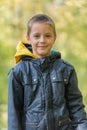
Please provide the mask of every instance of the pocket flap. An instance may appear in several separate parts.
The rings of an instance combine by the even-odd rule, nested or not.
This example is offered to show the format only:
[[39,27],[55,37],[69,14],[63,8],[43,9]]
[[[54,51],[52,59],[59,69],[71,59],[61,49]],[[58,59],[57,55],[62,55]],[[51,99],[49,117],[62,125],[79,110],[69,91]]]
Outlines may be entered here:
[[25,77],[24,79],[24,83],[27,84],[37,84],[38,83],[38,79],[39,78],[35,77],[30,78],[32,77],[28,78],[30,77]]
[[57,74],[52,74],[51,77],[51,81],[54,82],[63,82],[63,79],[61,74],[55,73]]

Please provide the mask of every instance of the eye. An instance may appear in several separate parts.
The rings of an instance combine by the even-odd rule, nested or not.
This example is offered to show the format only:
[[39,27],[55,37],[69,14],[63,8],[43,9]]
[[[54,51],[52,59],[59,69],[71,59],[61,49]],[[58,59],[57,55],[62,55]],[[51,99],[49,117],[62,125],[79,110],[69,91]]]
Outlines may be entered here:
[[38,35],[33,36],[38,38],[40,36]]
[[48,34],[46,34],[47,39],[48,38],[52,37],[52,35]]
[[39,38],[41,36],[37,35],[34,35],[35,38]]

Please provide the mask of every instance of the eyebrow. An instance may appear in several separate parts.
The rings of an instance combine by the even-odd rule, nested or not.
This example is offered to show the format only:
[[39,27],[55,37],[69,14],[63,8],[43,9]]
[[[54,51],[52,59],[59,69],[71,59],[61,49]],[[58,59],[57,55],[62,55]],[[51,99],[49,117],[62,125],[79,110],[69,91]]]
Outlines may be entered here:
[[[39,32],[35,32],[32,34],[41,34]],[[47,34],[53,34],[50,32],[46,32],[48,33],[44,33]]]

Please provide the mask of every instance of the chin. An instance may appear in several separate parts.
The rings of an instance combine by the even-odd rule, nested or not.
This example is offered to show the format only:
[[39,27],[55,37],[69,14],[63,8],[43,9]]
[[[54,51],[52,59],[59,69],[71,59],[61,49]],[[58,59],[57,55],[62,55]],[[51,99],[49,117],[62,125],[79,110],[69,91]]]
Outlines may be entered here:
[[49,56],[51,54],[47,55],[49,54],[39,54],[39,56],[43,58]]

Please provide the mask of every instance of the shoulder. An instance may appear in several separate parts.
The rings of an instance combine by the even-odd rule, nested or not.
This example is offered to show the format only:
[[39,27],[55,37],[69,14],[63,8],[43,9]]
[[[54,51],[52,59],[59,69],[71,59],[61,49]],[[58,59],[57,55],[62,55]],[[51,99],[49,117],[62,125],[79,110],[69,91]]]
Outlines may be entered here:
[[69,62],[68,61],[64,59],[60,59],[60,63],[63,65],[67,67],[74,68],[74,65]]
[[11,74],[17,77],[19,77],[19,76],[23,71],[25,68],[24,62],[22,61],[21,61],[18,63],[13,67],[12,68],[9,73],[10,76]]
[[72,75],[72,74],[77,75],[76,73],[76,69],[75,69],[74,65],[73,65],[70,63],[64,60],[61,60],[62,64],[66,67],[64,67],[64,71],[63,72],[68,75],[68,77]]
[[65,60],[64,59],[60,59],[58,63],[55,63],[59,65],[57,65],[59,69],[59,70],[63,72],[66,71],[69,73],[72,73],[70,72],[75,71],[75,69],[74,65],[73,65]]
[[62,59],[61,60],[61,61],[65,66],[70,68],[73,69],[74,69],[74,66],[70,63],[69,62]]

